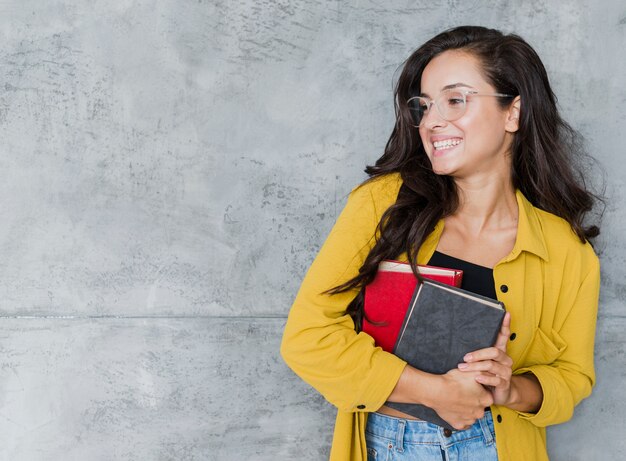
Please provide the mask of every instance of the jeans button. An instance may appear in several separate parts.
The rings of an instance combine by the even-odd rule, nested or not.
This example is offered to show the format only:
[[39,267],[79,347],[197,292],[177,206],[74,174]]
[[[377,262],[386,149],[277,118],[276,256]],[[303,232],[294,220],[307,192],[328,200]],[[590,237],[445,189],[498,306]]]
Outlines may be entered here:
[[446,437],[450,437],[452,435],[452,431],[450,429],[446,428],[445,428],[443,432],[444,436]]

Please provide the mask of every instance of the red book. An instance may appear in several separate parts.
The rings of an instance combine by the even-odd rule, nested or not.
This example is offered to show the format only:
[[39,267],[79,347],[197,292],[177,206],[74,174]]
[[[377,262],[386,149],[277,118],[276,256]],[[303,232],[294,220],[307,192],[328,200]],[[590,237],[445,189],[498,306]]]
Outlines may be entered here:
[[[397,337],[402,325],[418,280],[413,273],[409,264],[397,261],[387,260],[380,263],[376,277],[365,289],[364,311],[365,315],[363,319],[362,330],[374,338],[377,346],[382,347],[385,351],[393,352]],[[418,265],[418,273],[423,277],[451,285],[460,288],[463,272],[459,270],[423,265]]]

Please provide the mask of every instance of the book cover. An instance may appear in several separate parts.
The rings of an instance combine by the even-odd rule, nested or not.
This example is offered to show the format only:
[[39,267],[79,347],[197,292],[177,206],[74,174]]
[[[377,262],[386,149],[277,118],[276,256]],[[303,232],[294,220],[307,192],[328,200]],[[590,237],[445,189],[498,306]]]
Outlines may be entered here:
[[[394,354],[406,361],[412,366],[428,373],[443,374],[463,362],[464,355],[469,352],[491,346],[495,343],[505,314],[503,303],[465,290],[433,281],[425,280],[416,287],[394,348]],[[449,429],[453,429],[447,422],[440,418],[434,410],[423,405],[391,402],[386,402],[387,406]]]
[[[392,352],[406,312],[418,282],[408,263],[386,260],[379,265],[379,269],[375,278],[365,289],[364,310],[365,314],[361,330],[367,333],[375,339],[376,344],[388,352]],[[460,286],[462,279],[462,271],[458,270],[424,265],[418,265],[418,272],[424,278],[435,280],[455,286]]]

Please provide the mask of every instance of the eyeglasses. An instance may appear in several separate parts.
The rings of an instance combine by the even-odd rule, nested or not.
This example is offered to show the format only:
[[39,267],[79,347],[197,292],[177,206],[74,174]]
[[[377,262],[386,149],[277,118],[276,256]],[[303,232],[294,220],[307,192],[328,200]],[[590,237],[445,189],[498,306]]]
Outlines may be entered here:
[[438,95],[436,99],[432,100],[430,98],[418,96],[410,98],[407,103],[413,119],[415,127],[420,127],[424,120],[428,115],[433,104],[436,107],[439,114],[446,121],[454,121],[460,118],[465,113],[467,104],[467,96],[488,96],[508,98],[514,97],[513,95],[498,93],[481,93],[476,90],[451,88],[443,91]]

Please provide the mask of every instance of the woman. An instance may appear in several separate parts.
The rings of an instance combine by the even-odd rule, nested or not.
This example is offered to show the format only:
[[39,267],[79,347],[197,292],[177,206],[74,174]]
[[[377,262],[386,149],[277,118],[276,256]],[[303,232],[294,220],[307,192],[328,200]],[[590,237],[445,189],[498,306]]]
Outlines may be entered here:
[[[365,171],[372,177],[350,194],[349,200],[303,282],[285,327],[281,353],[291,368],[339,408],[330,459],[343,460],[383,459],[420,459],[547,460],[545,426],[564,422],[572,416],[574,406],[589,395],[594,384],[593,349],[599,287],[599,261],[588,241],[600,232],[597,226],[584,227],[583,219],[595,200],[568,159],[575,146],[575,132],[560,118],[543,64],[533,49],[520,37],[481,27],[459,27],[445,32],[428,41],[408,58],[395,90],[397,121],[382,157]],[[495,346],[468,354],[463,364],[443,375],[432,375],[411,367],[397,357],[376,347],[372,338],[359,330],[363,312],[363,287],[373,280],[379,263],[385,259],[402,259],[414,264],[431,264],[465,269],[464,288],[500,299],[508,310]],[[457,430],[449,431],[386,407],[385,401],[427,404]]]

